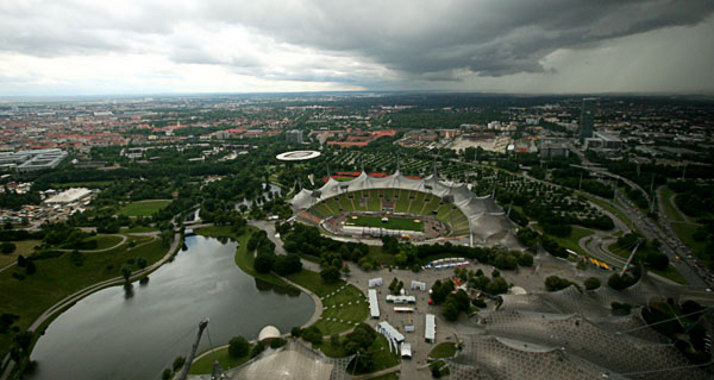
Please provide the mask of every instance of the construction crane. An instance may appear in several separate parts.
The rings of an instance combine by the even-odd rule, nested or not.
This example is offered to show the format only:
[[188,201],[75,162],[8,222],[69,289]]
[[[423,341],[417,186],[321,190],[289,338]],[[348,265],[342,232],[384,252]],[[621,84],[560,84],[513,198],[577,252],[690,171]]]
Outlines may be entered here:
[[192,349],[186,361],[186,363],[180,374],[176,378],[176,380],[186,380],[191,365],[193,361],[201,339],[204,330],[207,328],[209,320],[210,319],[206,318],[201,321],[200,320],[198,333],[195,341],[192,347]]

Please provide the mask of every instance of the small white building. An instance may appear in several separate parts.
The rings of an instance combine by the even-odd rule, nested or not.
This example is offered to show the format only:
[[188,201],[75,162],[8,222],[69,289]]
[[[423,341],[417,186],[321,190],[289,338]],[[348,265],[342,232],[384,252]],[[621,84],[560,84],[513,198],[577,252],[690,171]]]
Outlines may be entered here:
[[432,314],[426,314],[425,319],[425,341],[431,343],[435,342],[436,327],[435,324],[435,316]]
[[425,291],[426,289],[426,284],[425,282],[415,281],[413,280],[411,283],[411,289],[414,290],[418,290]]
[[386,297],[386,302],[390,303],[399,304],[415,304],[417,299],[413,296],[408,296],[402,295],[398,296],[388,295]]
[[377,294],[376,290],[370,288],[368,292],[369,306],[371,318],[376,319],[380,318],[380,313],[379,308]]
[[371,288],[378,287],[382,285],[383,284],[383,280],[382,277],[377,277],[379,278],[375,278],[368,280],[368,286]]
[[400,349],[401,357],[404,359],[411,359],[412,355],[411,343],[404,342],[400,345]]

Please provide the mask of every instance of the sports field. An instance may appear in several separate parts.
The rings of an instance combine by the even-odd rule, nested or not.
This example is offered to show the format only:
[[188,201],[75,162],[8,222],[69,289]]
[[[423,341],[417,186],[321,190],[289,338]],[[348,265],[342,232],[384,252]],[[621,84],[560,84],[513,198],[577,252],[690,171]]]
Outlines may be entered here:
[[352,226],[385,228],[395,230],[406,230],[422,232],[424,231],[424,224],[422,220],[401,218],[389,217],[387,222],[383,222],[381,217],[369,216],[351,216],[344,224]]
[[120,210],[120,213],[127,216],[150,216],[167,206],[172,200],[146,200],[144,201],[138,201],[129,203],[122,206]]

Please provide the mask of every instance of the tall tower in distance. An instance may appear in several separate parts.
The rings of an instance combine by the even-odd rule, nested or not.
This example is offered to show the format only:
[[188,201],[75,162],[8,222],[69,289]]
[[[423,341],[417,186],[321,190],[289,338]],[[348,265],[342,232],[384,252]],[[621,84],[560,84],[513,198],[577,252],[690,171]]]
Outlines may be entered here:
[[585,139],[593,136],[593,130],[594,118],[595,106],[596,98],[583,98],[582,103],[580,120],[579,133],[579,138],[582,144]]

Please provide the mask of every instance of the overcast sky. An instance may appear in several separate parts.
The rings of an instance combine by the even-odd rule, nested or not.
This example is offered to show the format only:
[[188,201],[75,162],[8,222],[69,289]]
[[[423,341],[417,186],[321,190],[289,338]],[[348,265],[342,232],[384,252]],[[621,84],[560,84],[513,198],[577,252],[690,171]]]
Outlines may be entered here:
[[520,1],[394,0],[297,0],[289,1],[249,0],[0,0],[0,95],[62,95],[345,90],[449,90],[481,92],[536,93],[669,92],[714,94],[714,0],[643,1],[529,0]]

